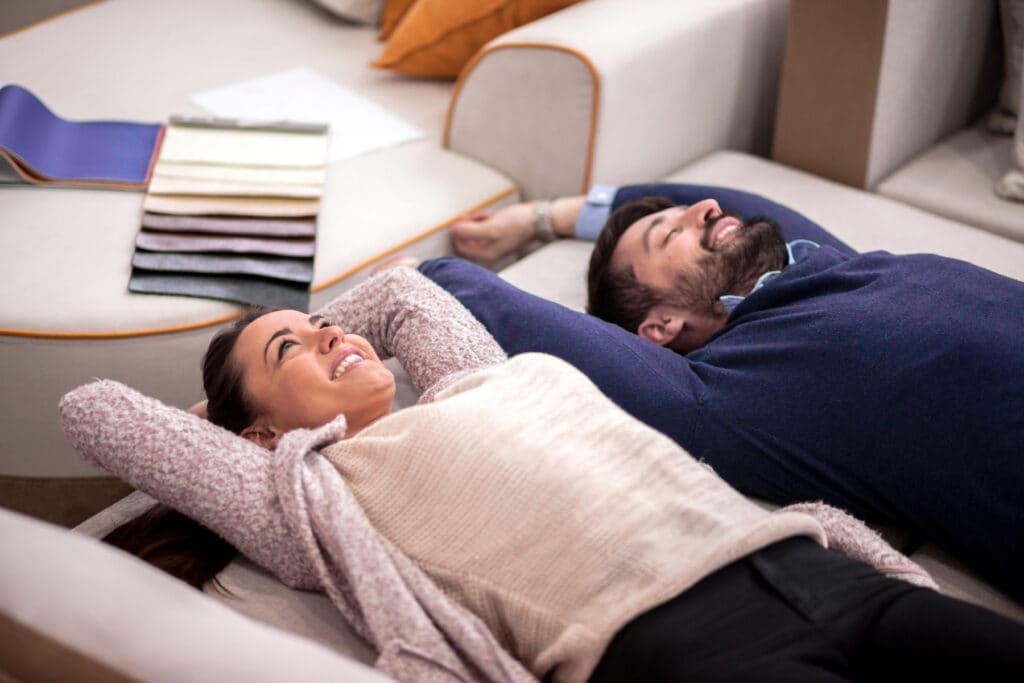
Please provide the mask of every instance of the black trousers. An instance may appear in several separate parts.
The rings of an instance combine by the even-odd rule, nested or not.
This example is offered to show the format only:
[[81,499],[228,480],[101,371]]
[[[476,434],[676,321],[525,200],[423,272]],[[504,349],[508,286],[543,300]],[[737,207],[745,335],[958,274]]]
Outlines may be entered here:
[[915,680],[958,681],[1024,681],[1024,626],[978,607],[881,575],[869,566],[824,549],[812,541],[800,537],[775,544],[719,570],[674,599],[635,618],[616,634],[591,678],[591,683],[619,681],[759,681],[802,682]]

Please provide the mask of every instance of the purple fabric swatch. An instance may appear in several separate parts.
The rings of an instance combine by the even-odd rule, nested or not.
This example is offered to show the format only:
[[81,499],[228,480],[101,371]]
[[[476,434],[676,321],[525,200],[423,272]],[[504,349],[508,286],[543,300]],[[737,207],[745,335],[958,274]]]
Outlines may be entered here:
[[74,122],[65,120],[55,115],[29,91],[19,85],[7,85],[0,89],[0,149],[22,165],[29,175],[41,177],[42,182],[49,180],[71,184],[85,182],[135,185],[142,189],[147,181],[151,163],[161,135],[162,125],[117,121],[94,121]]

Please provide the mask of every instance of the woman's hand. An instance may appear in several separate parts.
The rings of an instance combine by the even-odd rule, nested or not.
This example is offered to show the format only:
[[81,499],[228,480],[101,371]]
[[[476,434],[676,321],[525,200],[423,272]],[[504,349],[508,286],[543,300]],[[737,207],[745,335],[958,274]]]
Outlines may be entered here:
[[203,400],[191,406],[188,410],[189,413],[196,415],[203,419],[208,419],[207,408],[207,400]]
[[521,250],[534,239],[534,219],[532,203],[519,203],[492,212],[484,210],[476,211],[463,217],[451,225],[450,231],[453,247],[458,254],[467,258],[488,263],[494,262]]

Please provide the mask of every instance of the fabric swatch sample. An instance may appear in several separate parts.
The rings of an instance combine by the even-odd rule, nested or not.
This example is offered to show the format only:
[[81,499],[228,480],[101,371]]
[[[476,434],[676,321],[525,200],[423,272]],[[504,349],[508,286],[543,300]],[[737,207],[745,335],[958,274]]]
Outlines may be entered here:
[[188,195],[157,195],[147,194],[143,203],[143,209],[148,212],[182,215],[218,215],[274,217],[312,217],[318,215],[320,202],[315,199],[297,199],[254,197],[199,197]]
[[154,233],[143,230],[137,235],[136,248],[153,251],[190,252],[216,252],[262,254],[312,258],[315,252],[315,243],[314,239],[297,238],[293,239],[281,238],[257,238],[215,235],[202,235]]
[[238,166],[215,164],[172,162],[160,158],[153,170],[153,177],[200,179],[230,181],[259,184],[282,185],[300,185],[323,184],[326,179],[326,168],[284,168],[253,166]]
[[163,127],[159,124],[118,121],[69,121],[57,116],[27,89],[17,85],[6,85],[0,89],[0,156],[8,167],[2,175],[9,177],[12,170],[25,182],[44,184],[91,187],[96,186],[124,189],[145,189],[154,157],[159,148]]
[[171,294],[219,299],[246,304],[291,309],[307,312],[309,308],[309,286],[243,275],[212,275],[168,273],[156,273],[133,268],[128,289],[133,292],[156,294]]
[[285,280],[308,285],[313,279],[313,259],[303,258],[287,258],[251,255],[233,255],[202,253],[154,252],[136,250],[132,260],[132,266],[140,270],[191,273],[229,274],[242,274],[255,275],[267,278]]
[[149,184],[149,193],[153,195],[179,195],[241,197],[276,197],[310,199],[317,199],[322,195],[323,184],[289,184],[259,183],[239,181],[174,177],[154,175]]
[[143,213],[142,227],[151,230],[173,232],[194,232],[257,236],[296,237],[314,237],[316,232],[316,222],[312,219],[271,219],[239,217],[233,218],[204,216],[172,215]]
[[160,154],[160,161],[235,165],[240,166],[308,168],[322,168],[327,160],[328,138],[327,132],[280,131],[254,128],[230,128],[175,125],[167,126]]

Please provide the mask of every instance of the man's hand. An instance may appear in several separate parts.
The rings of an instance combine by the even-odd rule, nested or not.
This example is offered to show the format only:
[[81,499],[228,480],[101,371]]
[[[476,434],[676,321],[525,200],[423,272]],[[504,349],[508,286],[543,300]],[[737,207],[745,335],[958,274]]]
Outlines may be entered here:
[[421,261],[417,258],[401,254],[397,254],[386,259],[375,266],[372,270],[372,274],[376,274],[389,269],[401,267],[417,268]]
[[521,250],[534,239],[534,220],[532,203],[521,203],[505,207],[494,212],[480,210],[467,215],[452,224],[450,230],[453,247],[458,254],[467,258],[488,263],[497,261]]

